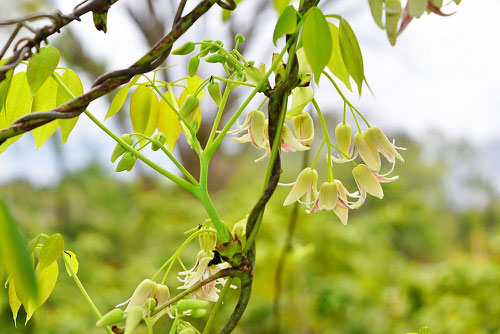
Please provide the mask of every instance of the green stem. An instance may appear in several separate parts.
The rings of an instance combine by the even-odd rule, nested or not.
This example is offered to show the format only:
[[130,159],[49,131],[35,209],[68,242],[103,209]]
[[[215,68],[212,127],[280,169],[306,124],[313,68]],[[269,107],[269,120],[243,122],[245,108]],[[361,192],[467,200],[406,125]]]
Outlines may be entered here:
[[222,243],[229,242],[231,238],[228,231],[226,227],[218,215],[216,210],[212,202],[209,194],[206,188],[202,189],[199,194],[199,199],[202,203],[212,222]]
[[202,334],[210,334],[210,331],[216,316],[230,288],[231,283],[234,279],[235,278],[232,277],[228,278],[222,290],[216,303],[212,309],[203,331]]
[[[205,148],[209,147],[213,141],[214,138],[225,108],[229,94],[231,90],[230,84],[227,84],[218,109],[216,117],[212,126],[212,128],[208,139]],[[220,78],[214,76],[215,79]]]
[[331,160],[331,141],[330,139],[326,122],[319,106],[316,100],[313,97],[312,101],[313,105],[317,112],[322,128],[325,142],[327,143],[327,154],[328,174],[328,178],[329,182],[333,182],[334,178],[333,176],[333,172]]
[[315,156],[311,166],[311,169],[314,169],[316,163],[319,156],[324,145],[326,141],[324,140],[323,140]]
[[[99,321],[102,317],[102,316],[100,312],[92,300],[83,286],[77,275],[68,258],[70,256],[69,255],[63,252],[62,257],[65,264],[67,268],[68,268],[75,283],[80,292],[96,316]],[[109,327],[105,326],[104,328],[108,334],[113,334]]]
[[211,76],[215,79],[229,83],[237,84],[239,85],[251,87],[255,87],[255,85],[251,83],[247,82],[243,82],[241,81],[228,79],[217,76]]

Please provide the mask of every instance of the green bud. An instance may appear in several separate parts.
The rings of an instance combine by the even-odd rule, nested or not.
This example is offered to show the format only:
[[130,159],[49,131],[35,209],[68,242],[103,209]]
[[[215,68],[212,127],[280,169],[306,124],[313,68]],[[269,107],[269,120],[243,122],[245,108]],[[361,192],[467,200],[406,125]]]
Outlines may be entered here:
[[143,308],[139,306],[133,306],[128,310],[127,314],[126,323],[126,327],[124,333],[125,334],[132,334],[141,322],[143,318]]
[[207,311],[206,309],[195,309],[197,310],[193,310],[190,315],[193,318],[200,318],[206,315]]
[[157,305],[156,299],[154,298],[148,298],[146,301],[145,305],[146,309],[149,313],[152,313]]
[[216,63],[223,62],[224,58],[225,57],[219,54],[215,54],[210,56],[206,58],[205,57],[205,61],[209,63]]
[[197,72],[199,66],[200,60],[198,57],[199,56],[192,56],[189,61],[188,66],[188,75],[191,77],[193,77]]
[[243,34],[239,33],[235,36],[235,41],[239,43],[241,43],[245,41],[245,38]]
[[181,106],[179,110],[180,115],[185,118],[185,119],[189,124],[192,121],[195,115],[196,108],[197,108],[199,104],[199,100],[195,95],[191,94],[188,94],[184,102]]
[[[213,53],[217,52],[221,49],[217,46],[212,44],[211,49],[210,47],[210,52]],[[219,40],[212,42],[220,46],[220,47],[224,47],[222,46],[224,45],[222,41]]]
[[126,152],[120,160],[116,168],[116,172],[121,172],[127,170],[127,171],[131,171],[135,164],[136,160],[136,158],[134,154],[130,152]]
[[172,54],[175,55],[185,55],[191,53],[195,48],[195,44],[192,42],[188,42],[186,43],[172,51]]
[[209,302],[205,300],[197,299],[184,299],[177,302],[177,303],[174,307],[180,312],[185,312],[183,311],[198,309],[207,307],[209,304]]
[[96,326],[100,328],[118,323],[124,320],[125,318],[125,313],[122,309],[116,308],[115,308],[104,315],[101,319],[96,322]]
[[210,40],[207,39],[202,42],[199,55],[200,57],[204,57],[209,53],[211,46],[211,40]]
[[219,107],[222,99],[222,95],[220,90],[220,86],[219,83],[213,80],[212,79],[208,85],[208,91],[211,97],[218,107]]
[[[111,161],[112,163],[116,161],[116,159],[122,155],[126,152],[126,150],[121,144],[117,143],[117,144],[115,147],[111,157]],[[128,134],[125,134],[121,136],[121,138],[122,140],[129,145],[132,145],[134,142],[134,140],[132,136]]]
[[349,124],[345,123],[340,123],[336,126],[335,131],[335,136],[337,141],[338,147],[342,153],[343,153],[348,156],[349,154],[351,143],[351,128]]
[[[154,139],[158,141],[163,145],[165,144],[166,140],[166,135],[162,132],[158,132],[153,136],[153,140]],[[151,147],[153,151],[158,151],[156,150],[160,149],[160,146],[153,142]]]

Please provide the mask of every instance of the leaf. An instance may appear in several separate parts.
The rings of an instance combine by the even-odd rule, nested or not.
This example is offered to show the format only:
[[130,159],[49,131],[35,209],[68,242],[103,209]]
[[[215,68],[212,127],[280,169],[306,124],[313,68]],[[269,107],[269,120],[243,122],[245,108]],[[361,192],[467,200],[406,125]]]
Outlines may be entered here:
[[[166,144],[169,151],[173,152],[181,130],[181,125],[179,120],[176,114],[168,104],[168,103],[161,99],[160,103],[158,125],[158,130],[166,134]],[[168,93],[164,95],[168,101],[175,105],[172,101],[172,96]]]
[[[71,251],[68,250],[63,252],[66,253],[62,255],[65,256],[66,256],[75,274],[79,273],[78,272],[79,267],[79,263],[77,259],[76,254]],[[71,271],[65,261],[65,266],[67,273],[70,276],[68,277],[72,277],[72,275]]]
[[321,73],[327,64],[330,58],[332,47],[332,43],[328,24],[323,14],[320,9],[316,7],[312,7],[308,12],[305,21],[302,34],[303,47],[308,61],[312,69],[316,83],[318,83],[321,75]]
[[149,117],[147,125],[144,131],[144,135],[150,136],[153,134],[156,129],[158,125],[159,113],[159,108],[160,108],[158,99],[156,95],[153,91],[150,91],[152,96],[151,99],[151,104]]
[[0,199],[0,252],[4,264],[11,279],[16,281],[17,289],[29,298],[37,298],[37,287],[32,265],[25,241],[19,230],[18,225],[12,216],[4,200]]
[[[5,105],[5,113],[0,116],[0,128],[5,128],[9,126],[18,118],[31,112],[31,106],[32,102],[30,89],[27,81],[25,71],[14,75],[12,78]],[[0,153],[4,152],[6,148],[19,139],[22,135],[19,135],[8,139],[7,141],[0,145]]]
[[[64,73],[61,78],[61,80],[66,86],[69,90],[74,96],[78,96],[83,94],[83,86],[81,81],[76,73],[72,70],[68,69]],[[59,119],[58,122],[61,130],[62,140],[62,145],[65,144],[71,132],[76,124],[78,120],[78,116],[70,119]],[[73,99],[62,87],[58,87],[57,98],[57,106],[65,103]]]
[[295,32],[296,28],[297,17],[295,8],[292,6],[288,6],[281,14],[278,20],[273,33],[273,42],[276,46],[278,40],[282,37],[288,34],[292,34]]
[[151,108],[152,98],[153,96],[151,90],[145,86],[139,86],[132,95],[130,103],[130,116],[134,132],[139,133],[144,133],[148,124]]
[[290,2],[290,0],[273,0],[273,3],[274,7],[279,14],[282,14],[285,9],[286,9]]
[[[53,78],[49,77],[38,91],[33,100],[31,111],[32,112],[49,111],[56,107],[57,96],[58,86],[56,82]],[[36,128],[32,130],[33,135],[37,149],[38,150],[44,143],[47,139],[51,137],[58,128],[59,124],[56,120],[54,120],[40,127]]]
[[419,17],[426,11],[428,4],[428,0],[408,0],[408,12],[411,17]]
[[329,61],[327,66],[334,75],[343,82],[348,89],[352,92],[349,73],[344,62],[341,51],[340,47],[339,36],[339,28],[332,23],[328,23],[332,40],[332,53]]
[[107,119],[115,115],[122,107],[127,97],[130,88],[136,83],[139,78],[139,76],[135,76],[130,82],[120,89],[113,99],[111,103],[107,113],[105,119]]
[[62,236],[58,232],[49,237],[44,243],[40,251],[38,266],[39,270],[43,270],[57,260],[61,255],[63,251],[64,247],[64,241]]
[[29,61],[27,68],[27,78],[31,91],[32,95],[35,95],[43,84],[50,76],[56,68],[59,62],[60,56],[59,51],[55,48],[51,46],[42,47],[39,52],[34,54]]
[[[233,12],[233,10],[229,10],[223,9],[222,12],[222,19],[224,22],[228,20],[231,16]],[[243,0],[235,0],[236,4],[238,4]]]
[[360,48],[356,37],[352,29],[349,24],[344,18],[340,19],[339,36],[340,47],[342,56],[347,69],[354,80],[358,86],[358,91],[361,96],[362,86],[363,80],[365,79],[364,72],[364,68],[362,56]]
[[292,90],[292,94],[293,96],[291,109],[287,111],[286,115],[286,119],[291,119],[295,116],[299,115],[308,103],[313,100],[314,94],[313,90],[311,86],[305,87],[297,87]]
[[371,8],[371,13],[375,21],[380,28],[384,29],[384,24],[382,23],[383,5],[383,0],[369,0],[370,10]]
[[8,294],[9,304],[13,315],[13,319],[15,324],[16,327],[17,325],[17,318],[18,312],[22,303],[18,296],[17,296],[15,288],[15,283],[13,278],[12,277],[9,281],[8,290]]
[[38,265],[35,271],[36,279],[39,289],[39,299],[29,299],[25,308],[27,314],[26,317],[26,323],[30,320],[33,314],[40,306],[44,304],[51,294],[56,284],[58,276],[58,266],[57,262],[53,262],[53,263],[41,271]]
[[425,326],[421,328],[418,332],[418,334],[433,334],[433,332],[429,327]]
[[[10,70],[6,72],[4,80],[0,82],[0,115],[2,109],[6,107],[5,106],[6,99],[10,85],[12,78],[13,74],[13,70]],[[1,66],[6,62],[8,61],[8,57],[7,59],[0,60],[0,66]]]

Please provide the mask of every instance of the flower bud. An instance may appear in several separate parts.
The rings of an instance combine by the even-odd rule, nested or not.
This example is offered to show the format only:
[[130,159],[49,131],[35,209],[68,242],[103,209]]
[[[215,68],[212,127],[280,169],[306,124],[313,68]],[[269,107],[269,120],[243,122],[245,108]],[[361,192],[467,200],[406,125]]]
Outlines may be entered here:
[[156,307],[157,306],[157,302],[155,298],[148,298],[146,301],[145,305],[146,309],[149,313],[152,313]]
[[157,284],[153,281],[149,279],[145,279],[137,286],[132,295],[125,310],[126,311],[135,306],[144,306],[147,300],[156,290]]
[[195,95],[191,94],[188,94],[184,102],[181,106],[179,110],[180,115],[189,123],[192,121],[195,115],[195,112],[199,104],[199,100]]
[[354,144],[360,155],[363,160],[369,168],[375,171],[379,171],[381,166],[381,160],[377,148],[376,143],[371,136],[367,135],[367,131],[357,133],[354,137]]
[[243,34],[239,33],[235,36],[235,40],[237,43],[241,43],[245,41],[245,38]]
[[132,334],[141,322],[143,318],[143,308],[139,306],[133,306],[127,311],[126,326],[124,333],[125,334]]
[[349,154],[351,143],[351,128],[349,124],[345,123],[340,123],[336,126],[335,131],[335,135],[337,142],[338,147],[342,153],[346,155],[347,156],[349,156]]
[[360,190],[364,190],[370,194],[381,199],[383,198],[383,191],[381,186],[379,182],[373,172],[364,164],[360,164],[353,168],[352,173],[357,183]]
[[283,206],[289,205],[295,202],[301,198],[304,194],[314,192],[314,196],[316,196],[315,191],[316,193],[316,186],[318,178],[318,174],[316,170],[312,170],[309,166],[300,172],[294,185],[291,191],[285,200]]
[[191,53],[195,48],[195,44],[192,42],[188,42],[173,50],[172,53],[174,55],[185,55]]
[[396,40],[398,33],[398,28],[399,22],[402,12],[401,0],[386,0],[385,4],[386,10],[386,28],[388,39],[389,37],[390,44],[394,46],[396,44]]
[[205,57],[205,61],[209,63],[218,63],[223,62],[224,58],[224,56],[219,54],[215,54],[210,56],[206,58]]
[[219,107],[222,100],[222,96],[219,83],[212,79],[208,85],[208,91],[211,97],[217,106]]
[[197,72],[199,66],[200,60],[198,57],[199,56],[192,56],[189,61],[188,66],[188,75],[191,77],[195,76]]
[[[126,150],[121,144],[117,143],[117,145],[115,147],[111,157],[111,161],[112,163],[116,161],[116,159],[122,155],[126,152]],[[128,134],[123,134],[121,137],[122,140],[129,145],[132,145],[134,142],[134,140],[132,136]]]
[[136,157],[133,153],[129,152],[126,152],[120,160],[116,168],[116,172],[121,172],[127,170],[127,171],[131,171],[134,166],[136,161]]
[[209,304],[209,302],[205,300],[199,299],[182,299],[174,306],[179,312],[183,312],[189,310],[201,309],[206,308]]
[[261,70],[255,67],[251,66],[247,66],[245,70],[244,71],[246,78],[251,82],[256,85],[264,78],[264,73],[261,72]]
[[210,251],[216,248],[217,236],[215,233],[208,232],[199,235],[199,241],[200,249]]
[[293,123],[296,136],[300,143],[304,145],[309,147],[313,141],[314,137],[314,125],[313,120],[310,114],[305,112],[293,118]]
[[157,302],[157,306],[160,307],[165,304],[170,300],[170,294],[168,286],[161,284],[158,283],[154,292],[153,296]]
[[206,315],[207,311],[206,309],[196,309],[192,311],[190,315],[193,318],[200,318]]
[[211,43],[212,41],[208,39],[207,39],[203,41],[202,42],[199,55],[201,57],[205,57],[209,52],[211,47]]
[[113,325],[122,321],[125,319],[125,313],[122,309],[116,308],[106,313],[101,319],[96,322],[96,326],[100,328],[111,325]]
[[[162,147],[165,144],[166,140],[166,136],[163,132],[159,132],[155,134],[153,138],[154,139],[158,141],[162,144]],[[160,149],[160,146],[153,142],[151,147],[153,151],[158,151],[156,150]]]
[[248,216],[246,216],[246,217],[239,221],[235,223],[234,224],[232,229],[231,234],[233,237],[233,238],[241,240],[245,237],[246,233],[246,225]]

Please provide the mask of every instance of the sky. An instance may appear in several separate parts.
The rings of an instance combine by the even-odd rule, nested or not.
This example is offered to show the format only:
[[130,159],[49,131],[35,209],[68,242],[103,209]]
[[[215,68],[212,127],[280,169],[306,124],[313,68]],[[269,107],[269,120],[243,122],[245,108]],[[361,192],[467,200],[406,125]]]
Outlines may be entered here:
[[[451,16],[424,15],[421,19],[413,21],[399,38],[396,47],[391,47],[383,31],[377,27],[372,18],[366,0],[323,1],[323,12],[340,14],[348,20],[356,33],[363,53],[365,73],[374,95],[364,86],[361,99],[356,93],[347,94],[352,103],[374,124],[379,125],[388,132],[404,132],[419,140],[425,141],[431,129],[452,140],[462,140],[486,151],[500,143],[499,127],[500,123],[500,94],[497,79],[500,73],[500,46],[497,42],[500,24],[496,17],[500,10],[500,2],[496,0],[471,1],[463,0],[460,6],[450,5],[444,8],[443,12],[457,12]],[[87,15],[80,23],[74,23],[71,31],[90,42],[86,46],[92,55],[108,63],[111,70],[128,66],[141,56],[148,48],[125,11],[125,5],[134,4],[133,0],[122,0],[113,6],[108,16],[108,33],[104,34],[93,29],[91,17]],[[46,185],[58,180],[61,166],[56,166],[53,157],[58,151],[49,142],[37,152],[31,135],[27,134],[5,152],[0,158],[0,184],[16,178],[25,178],[36,185]],[[102,162],[108,160],[115,143],[82,116],[64,148],[65,170],[76,170],[95,160]],[[254,45],[248,47],[247,58],[262,61],[269,65],[271,60],[263,57],[270,54],[272,42],[270,33],[277,18],[276,13],[270,10],[263,13],[267,23],[256,28],[264,36]],[[182,38],[179,43],[189,39],[219,38],[220,10],[215,8],[209,15],[209,19],[194,26],[193,31]],[[317,100],[323,105],[329,106],[329,110],[340,113],[342,104],[326,80],[321,80]],[[245,0],[235,14],[243,24],[251,24],[244,13],[252,8],[251,0]],[[106,103],[102,100],[91,103],[89,109],[103,120],[107,108]],[[477,163],[486,170],[497,161],[490,155]],[[63,12],[69,12],[76,2],[59,0],[58,5]],[[93,79],[84,77],[84,85],[88,90]],[[171,10],[167,7],[160,10],[167,13]],[[187,6],[192,6],[195,1],[189,0]],[[3,41],[6,35],[0,35]]]

